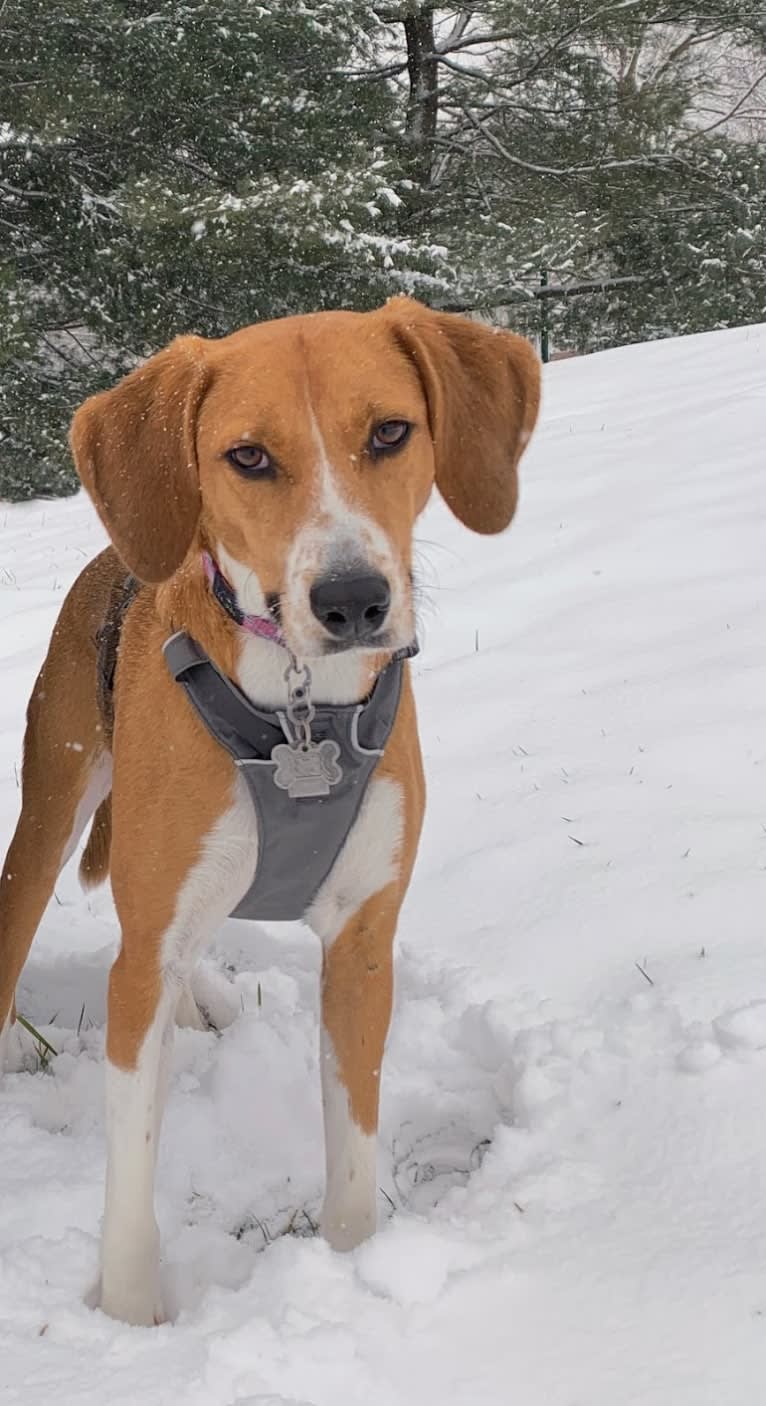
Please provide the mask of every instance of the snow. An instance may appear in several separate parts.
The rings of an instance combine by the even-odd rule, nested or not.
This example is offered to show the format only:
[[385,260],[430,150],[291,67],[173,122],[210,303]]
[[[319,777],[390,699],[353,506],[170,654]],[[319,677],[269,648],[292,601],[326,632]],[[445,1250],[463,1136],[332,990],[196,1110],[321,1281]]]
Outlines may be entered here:
[[[128,1329],[83,1306],[96,1271],[103,1174],[102,1060],[105,981],[117,934],[109,893],[80,894],[74,864],[62,875],[20,986],[20,1007],[60,1052],[43,1071],[34,1055],[0,1084],[0,1399],[2,1405],[131,1406],[411,1406],[758,1406],[766,1358],[766,941],[766,746],[764,405],[766,329],[747,328],[609,352],[548,367],[543,422],[523,463],[523,503],[512,533],[495,541],[471,538],[436,504],[421,525],[419,559],[427,602],[415,675],[430,792],[426,833],[400,930],[397,1005],[385,1068],[379,1236],[345,1257],[305,1233],[316,1215],[323,1173],[317,1055],[317,947],[306,931],[227,923],[204,971],[213,996],[239,1012],[223,1036],[179,1030],[158,1188],[167,1298],[176,1320],[156,1330]],[[24,704],[65,589],[102,539],[89,507],[81,499],[7,509],[0,550],[0,812],[8,839],[19,804],[16,777]]]

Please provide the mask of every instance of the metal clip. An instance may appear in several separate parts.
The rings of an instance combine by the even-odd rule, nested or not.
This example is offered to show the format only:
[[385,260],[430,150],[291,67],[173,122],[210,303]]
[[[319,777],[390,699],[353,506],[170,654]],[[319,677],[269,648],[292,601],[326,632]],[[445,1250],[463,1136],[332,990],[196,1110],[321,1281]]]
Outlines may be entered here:
[[316,713],[311,702],[311,672],[307,665],[299,663],[290,651],[288,666],[283,676],[288,686],[288,699],[286,711],[287,719],[294,733],[291,745],[296,746],[310,747],[312,742],[311,731],[311,723]]
[[278,788],[286,790],[292,799],[322,797],[328,795],[332,786],[337,785],[344,775],[338,763],[340,751],[337,743],[329,739],[318,743],[312,740],[311,726],[315,713],[311,700],[311,674],[307,665],[299,663],[291,652],[290,661],[284,675],[288,688],[286,719],[292,736],[288,736],[288,743],[279,744],[273,748],[271,756],[276,765],[274,781]]

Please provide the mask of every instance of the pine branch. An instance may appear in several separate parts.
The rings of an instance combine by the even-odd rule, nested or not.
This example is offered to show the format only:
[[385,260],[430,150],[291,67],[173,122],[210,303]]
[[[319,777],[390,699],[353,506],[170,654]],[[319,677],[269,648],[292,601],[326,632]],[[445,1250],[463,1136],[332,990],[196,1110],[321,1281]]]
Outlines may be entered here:
[[561,177],[567,177],[613,171],[641,168],[646,169],[677,164],[679,160],[673,153],[663,154],[647,154],[643,156],[623,159],[609,159],[590,164],[584,164],[561,168],[547,166],[527,161],[512,154],[507,149],[493,133],[478,123],[469,110],[464,109],[464,114],[471,124],[495,150],[502,158],[510,164],[534,174]]

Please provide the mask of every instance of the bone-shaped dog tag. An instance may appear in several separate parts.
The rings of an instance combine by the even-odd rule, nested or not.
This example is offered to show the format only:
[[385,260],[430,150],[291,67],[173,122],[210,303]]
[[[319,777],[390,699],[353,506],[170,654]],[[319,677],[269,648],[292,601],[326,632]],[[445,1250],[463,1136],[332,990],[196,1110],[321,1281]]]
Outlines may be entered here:
[[276,764],[273,781],[281,789],[285,790],[292,799],[328,796],[331,787],[341,781],[343,773],[338,761],[340,749],[336,742],[326,739],[319,743],[312,742],[297,746],[281,743],[276,745],[271,752],[271,758]]

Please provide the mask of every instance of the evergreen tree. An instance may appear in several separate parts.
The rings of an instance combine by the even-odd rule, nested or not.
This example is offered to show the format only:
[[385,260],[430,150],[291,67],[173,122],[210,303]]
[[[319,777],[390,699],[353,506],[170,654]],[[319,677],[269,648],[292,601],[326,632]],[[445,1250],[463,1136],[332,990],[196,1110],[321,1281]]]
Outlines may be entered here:
[[[64,439],[74,405],[181,331],[217,336],[256,319],[339,305],[364,308],[401,289],[447,304],[480,307],[511,301],[513,325],[533,335],[540,326],[540,304],[531,297],[545,269],[552,283],[605,280],[612,285],[600,295],[545,304],[554,342],[586,349],[766,317],[766,153],[754,114],[742,124],[766,48],[766,22],[752,0],[616,1],[598,6],[571,0],[481,0],[447,11],[421,0],[98,0],[3,0],[0,20],[0,494],[14,497],[69,491],[75,482]],[[732,55],[749,74],[741,101],[731,89]],[[725,90],[724,109],[710,121],[705,112]]]
[[739,51],[753,57],[766,52],[766,21],[751,0],[712,0],[703,7],[681,0],[666,8],[655,0],[588,6],[577,0],[488,0],[448,12],[411,0],[385,9],[391,42],[381,70],[409,88],[401,107],[401,146],[419,183],[402,216],[401,229],[445,243],[459,282],[458,300],[472,306],[513,301],[513,322],[531,333],[540,325],[540,306],[530,298],[544,268],[553,283],[608,279],[616,285],[600,296],[545,304],[554,334],[583,349],[762,318],[766,315],[766,188],[761,176],[766,148],[756,140],[736,140],[720,117],[704,132],[703,97],[723,85],[723,64]]
[[349,0],[98,0],[7,0],[0,8],[0,223],[5,247],[0,272],[0,490],[6,497],[65,491],[75,484],[64,441],[71,411],[82,398],[181,331],[217,336],[254,320],[341,304],[370,305],[431,266],[431,255],[397,231],[398,175],[385,153],[382,138],[394,98],[385,86],[358,82],[352,74],[364,61],[377,23],[368,6]]

